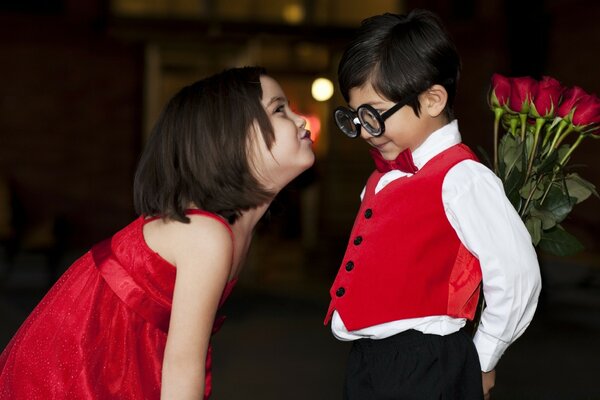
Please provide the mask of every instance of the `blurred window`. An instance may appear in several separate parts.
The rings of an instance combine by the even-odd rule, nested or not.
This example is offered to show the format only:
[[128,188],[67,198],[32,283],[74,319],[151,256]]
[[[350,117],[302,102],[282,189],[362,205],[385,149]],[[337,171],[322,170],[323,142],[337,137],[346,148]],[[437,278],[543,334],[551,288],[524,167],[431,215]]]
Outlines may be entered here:
[[113,14],[118,16],[164,18],[176,18],[239,21],[258,21],[276,23],[285,23],[293,25],[307,23],[322,25],[349,25],[354,26],[366,17],[385,12],[399,12],[403,1],[389,0],[352,1],[347,0],[163,0],[111,0],[111,10]]

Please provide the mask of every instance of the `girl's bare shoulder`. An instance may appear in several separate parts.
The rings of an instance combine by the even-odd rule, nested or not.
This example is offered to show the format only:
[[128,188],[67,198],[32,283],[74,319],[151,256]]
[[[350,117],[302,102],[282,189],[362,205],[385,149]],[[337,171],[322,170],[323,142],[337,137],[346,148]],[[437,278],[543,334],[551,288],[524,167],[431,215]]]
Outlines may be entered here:
[[176,266],[184,260],[200,257],[205,258],[209,256],[213,257],[232,255],[233,241],[231,232],[224,222],[207,215],[189,215],[190,223],[167,220],[158,220],[148,223],[144,228],[144,237],[149,247],[158,253]]

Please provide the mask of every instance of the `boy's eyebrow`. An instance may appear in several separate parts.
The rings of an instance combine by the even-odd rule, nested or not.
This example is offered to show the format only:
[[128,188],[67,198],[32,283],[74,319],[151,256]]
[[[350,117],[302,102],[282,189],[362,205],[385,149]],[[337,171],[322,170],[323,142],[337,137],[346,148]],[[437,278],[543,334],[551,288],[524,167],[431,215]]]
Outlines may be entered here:
[[[378,106],[380,106],[385,102],[380,101],[377,101],[373,102],[368,102],[362,103],[357,107],[359,107],[366,104],[371,106],[375,108]],[[355,112],[356,110],[348,104],[348,108],[352,111]]]
[[369,102],[365,103],[370,105],[374,107],[385,105],[384,104],[387,102],[383,101],[379,100],[380,101]]

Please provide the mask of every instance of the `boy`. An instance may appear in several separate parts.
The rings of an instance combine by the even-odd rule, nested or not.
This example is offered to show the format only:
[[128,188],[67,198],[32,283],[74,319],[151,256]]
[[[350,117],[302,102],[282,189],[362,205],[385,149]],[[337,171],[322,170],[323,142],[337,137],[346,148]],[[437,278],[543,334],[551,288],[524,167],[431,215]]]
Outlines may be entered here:
[[[452,111],[460,65],[455,47],[436,16],[426,11],[416,10],[406,15],[387,14],[365,19],[356,37],[343,54],[338,71],[340,89],[350,108],[339,107],[335,112],[336,125],[349,137],[360,137],[369,143],[377,169],[369,178],[362,194],[362,202],[342,264],[330,292],[332,298],[325,323],[330,321],[335,338],[353,341],[347,367],[344,391],[344,399],[486,399],[495,381],[494,368],[507,347],[523,333],[533,317],[541,285],[537,258],[526,228],[505,195],[502,184],[495,174],[477,161],[475,156],[463,143]],[[478,329],[473,339],[461,328],[475,315],[481,284],[486,304]]]

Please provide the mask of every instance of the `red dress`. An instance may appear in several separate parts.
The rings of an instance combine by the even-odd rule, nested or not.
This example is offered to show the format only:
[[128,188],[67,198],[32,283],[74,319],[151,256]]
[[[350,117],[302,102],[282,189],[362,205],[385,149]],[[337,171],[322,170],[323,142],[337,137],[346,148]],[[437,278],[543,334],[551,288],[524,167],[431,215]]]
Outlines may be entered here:
[[[0,400],[101,399],[160,399],[161,372],[177,269],[148,247],[143,237],[144,218],[140,217],[109,239],[95,246],[69,268],[42,300],[23,324],[0,356]],[[206,364],[205,400],[211,394],[211,350],[209,346]],[[226,285],[219,306],[224,302],[235,283],[234,279]],[[231,230],[219,216],[198,210],[191,210],[187,213],[206,215],[222,222]],[[223,321],[223,317],[216,317],[213,333],[217,331]]]

